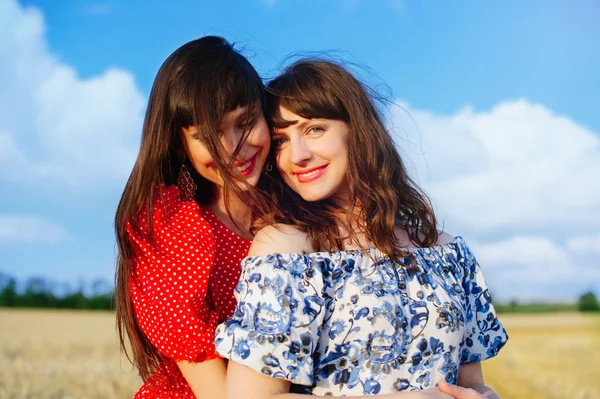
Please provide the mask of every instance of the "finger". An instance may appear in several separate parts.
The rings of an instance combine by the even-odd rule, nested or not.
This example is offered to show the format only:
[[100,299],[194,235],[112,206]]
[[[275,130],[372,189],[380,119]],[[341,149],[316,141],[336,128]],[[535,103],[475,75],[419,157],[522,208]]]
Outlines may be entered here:
[[469,389],[455,385],[447,383],[447,382],[443,380],[438,383],[438,388],[444,393],[451,395],[457,399],[469,399],[473,398],[472,393],[473,391]]

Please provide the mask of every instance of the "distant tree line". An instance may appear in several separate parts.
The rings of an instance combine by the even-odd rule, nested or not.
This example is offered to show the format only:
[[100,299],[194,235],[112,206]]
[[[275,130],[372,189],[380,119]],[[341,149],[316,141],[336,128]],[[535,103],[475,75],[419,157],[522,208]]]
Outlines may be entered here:
[[[0,273],[0,307],[62,308],[69,309],[87,309],[110,310],[114,309],[114,291],[112,285],[103,280],[97,280],[88,285],[80,282],[77,288],[73,289],[68,285],[56,283],[42,277],[31,277],[21,284],[14,278]],[[582,294],[576,303],[553,303],[539,302],[521,303],[516,300],[505,303],[494,301],[494,305],[498,313],[529,313],[578,311],[585,312],[600,312],[600,303],[596,295],[592,291]]]
[[69,284],[58,284],[47,279],[39,277],[31,277],[21,284],[15,277],[0,274],[0,307],[58,308],[71,309],[88,309],[109,310],[114,309],[113,290],[112,285],[103,280],[97,280],[88,285],[82,282],[74,289]]
[[507,303],[505,302],[494,301],[494,307],[498,313],[535,313],[558,312],[569,312],[573,311],[588,312],[600,312],[600,303],[594,292],[590,291],[581,295],[576,303],[562,303],[540,302],[532,302],[522,303],[516,300],[513,300]]

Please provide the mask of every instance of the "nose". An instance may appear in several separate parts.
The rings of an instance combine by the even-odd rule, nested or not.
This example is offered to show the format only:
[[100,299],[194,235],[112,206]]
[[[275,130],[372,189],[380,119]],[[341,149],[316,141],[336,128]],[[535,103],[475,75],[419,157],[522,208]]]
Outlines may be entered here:
[[303,138],[296,138],[291,140],[290,145],[290,161],[296,164],[301,165],[312,157],[312,154],[305,141]]
[[230,128],[223,132],[222,139],[222,143],[227,153],[232,154],[237,147],[245,132],[241,129],[234,128]]

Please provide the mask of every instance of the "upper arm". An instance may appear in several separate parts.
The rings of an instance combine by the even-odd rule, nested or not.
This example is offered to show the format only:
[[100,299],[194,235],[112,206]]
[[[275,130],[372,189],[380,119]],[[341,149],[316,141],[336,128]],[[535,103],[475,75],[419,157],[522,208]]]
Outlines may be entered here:
[[200,363],[192,363],[185,361],[178,361],[177,364],[182,374],[190,386],[196,398],[226,399],[226,380],[227,366],[225,360],[220,358],[210,360]]
[[210,226],[202,217],[194,204],[182,203],[175,194],[167,190],[164,202],[158,204],[153,213],[153,234],[152,239],[142,232],[128,229],[130,239],[134,252],[135,275],[131,278],[129,287],[137,322],[141,330],[163,356],[176,360],[184,360],[192,362],[200,362],[218,357],[215,353],[213,339],[219,316],[213,310],[208,300],[208,279],[214,259],[215,249],[214,240]]
[[272,396],[289,392],[290,386],[290,382],[286,380],[270,377],[259,373],[252,369],[234,362],[229,362],[227,372],[226,385],[227,399],[268,399]]
[[475,363],[461,364],[459,369],[457,385],[464,387],[469,387],[475,384],[484,384],[484,381],[481,363],[476,361]]
[[[314,380],[313,354],[317,345],[326,310],[323,295],[323,279],[321,267],[310,255],[298,253],[299,248],[279,239],[290,237],[285,231],[279,234],[274,230],[261,231],[265,236],[259,235],[259,243],[269,254],[252,256],[244,261],[242,278],[236,289],[237,308],[232,317],[218,327],[215,337],[216,350],[219,355],[229,360],[228,381],[238,375],[249,380],[248,384],[261,383],[265,378],[286,380],[298,385],[311,386]],[[287,385],[269,385],[262,386],[260,393],[265,389],[277,391],[287,389]],[[284,244],[294,253],[283,254],[270,252],[280,250]],[[230,389],[238,389],[246,383],[239,383]],[[238,397],[245,397],[249,389],[245,389]]]
[[292,226],[279,224],[267,226],[260,230],[255,236],[249,251],[248,256],[259,256],[274,253],[294,253],[311,252],[312,250],[307,234]]

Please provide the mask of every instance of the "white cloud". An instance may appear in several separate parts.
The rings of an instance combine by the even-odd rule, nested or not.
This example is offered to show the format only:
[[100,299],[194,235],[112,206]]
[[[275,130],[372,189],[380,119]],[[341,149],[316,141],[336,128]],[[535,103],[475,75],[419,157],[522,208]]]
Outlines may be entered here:
[[512,296],[523,298],[574,298],[586,287],[594,286],[600,289],[600,271],[596,261],[600,252],[600,236],[596,236],[600,222],[600,186],[597,182],[600,175],[600,136],[569,119],[555,114],[543,106],[524,100],[500,103],[489,111],[479,112],[466,108],[451,115],[440,115],[402,105],[405,110],[395,109],[392,116],[392,126],[397,135],[397,142],[411,171],[435,203],[440,218],[448,232],[464,235],[471,241],[494,290],[502,299]]
[[593,255],[600,256],[600,234],[594,236],[580,236],[572,238],[568,242],[568,248],[573,252],[578,254],[587,255]]
[[565,248],[546,237],[532,236],[516,236],[505,240],[501,240],[485,244],[478,244],[474,245],[478,258],[484,269],[499,278],[508,285],[522,281],[528,281],[537,283],[553,283],[558,281],[571,282],[576,278],[576,266],[573,261],[572,255]]
[[60,226],[38,216],[28,215],[20,215],[0,214],[0,245],[20,243],[56,243],[64,240],[68,237],[66,231]]
[[448,225],[471,232],[483,233],[501,230],[544,231],[556,232],[577,230],[594,231],[600,223],[600,184],[594,184],[600,174],[600,136],[564,117],[557,116],[547,109],[524,100],[499,104],[490,111],[478,113],[469,108],[447,117],[405,107],[416,122],[419,132],[415,131],[414,124],[404,112],[395,112],[394,127],[410,128],[406,138],[400,135],[399,146],[410,158],[419,180],[438,205]]
[[0,144],[7,144],[6,148],[0,151],[0,179],[53,179],[72,185],[98,185],[115,179],[122,181],[128,174],[135,158],[145,100],[137,88],[130,72],[116,68],[109,68],[100,75],[84,79],[78,76],[75,69],[61,62],[48,48],[45,38],[45,28],[42,14],[36,8],[23,8],[13,0],[1,0],[0,5],[0,88]]
[[[404,112],[394,112],[394,125],[399,132],[398,143],[419,181],[435,202],[440,217],[449,232],[463,235],[471,242],[495,293],[502,297],[574,297],[587,285],[600,287],[600,274],[595,260],[600,252],[600,238],[597,227],[600,221],[600,140],[598,134],[540,105],[524,100],[499,103],[490,110],[476,111],[468,107],[448,116],[405,106],[419,128]],[[122,182],[130,170],[137,151],[144,101],[130,72],[116,68],[109,68],[97,76],[82,79],[73,67],[65,64],[47,47],[43,15],[35,7],[24,8],[13,0],[0,0],[0,170],[0,180],[61,182],[73,186],[101,186],[116,180]],[[62,240],[67,236],[64,229],[40,217],[0,215],[0,243]],[[349,9],[359,4],[356,0],[341,0]],[[262,0],[269,5],[278,0]]]
[[[573,300],[581,293],[595,287],[600,289],[600,270],[597,266],[596,257],[581,257],[580,249],[570,241],[565,245],[546,237],[540,236],[515,236],[504,240],[497,240],[487,243],[473,243],[474,250],[488,280],[488,284],[494,288],[494,292],[502,299],[515,298],[534,300]],[[583,240],[586,251],[589,242]]]

